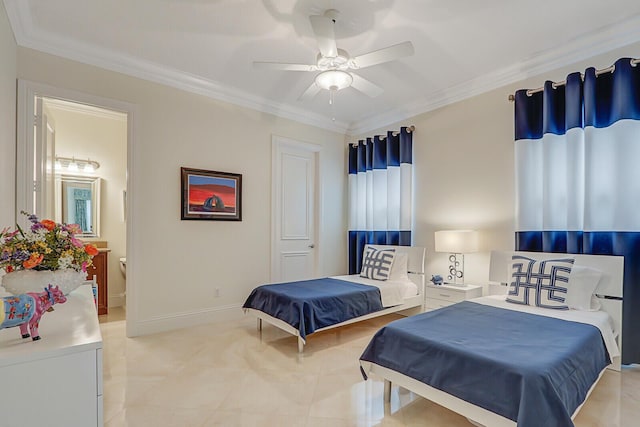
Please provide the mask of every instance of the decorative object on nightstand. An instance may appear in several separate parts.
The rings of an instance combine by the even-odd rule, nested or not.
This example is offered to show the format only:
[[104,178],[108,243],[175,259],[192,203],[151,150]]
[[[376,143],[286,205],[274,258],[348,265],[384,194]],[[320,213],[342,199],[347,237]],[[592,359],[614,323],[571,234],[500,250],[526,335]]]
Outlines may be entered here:
[[435,252],[450,252],[449,259],[450,263],[448,276],[449,284],[464,286],[464,254],[478,251],[478,243],[477,232],[473,230],[445,230],[445,231],[435,231]]
[[441,285],[445,282],[444,281],[441,275],[432,275],[432,278],[429,280],[435,285]]

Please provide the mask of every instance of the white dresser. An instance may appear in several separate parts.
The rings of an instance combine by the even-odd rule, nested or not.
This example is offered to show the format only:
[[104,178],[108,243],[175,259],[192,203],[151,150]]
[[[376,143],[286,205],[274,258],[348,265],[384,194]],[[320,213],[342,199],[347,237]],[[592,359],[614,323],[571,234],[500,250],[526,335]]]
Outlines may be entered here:
[[469,299],[482,296],[483,289],[481,286],[473,285],[458,286],[445,284],[439,285],[427,284],[425,287],[425,310],[429,310],[436,309]]
[[40,321],[39,333],[42,340],[22,339],[18,327],[0,330],[0,426],[59,427],[86,427],[103,425],[102,366],[102,340],[91,285],[83,285],[68,295],[66,304],[54,305],[54,311],[44,314]]

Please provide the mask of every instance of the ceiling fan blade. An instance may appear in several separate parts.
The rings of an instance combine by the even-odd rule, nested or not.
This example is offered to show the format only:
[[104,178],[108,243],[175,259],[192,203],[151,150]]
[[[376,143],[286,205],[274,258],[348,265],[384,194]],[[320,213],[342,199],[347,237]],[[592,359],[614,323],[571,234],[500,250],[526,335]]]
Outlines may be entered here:
[[298,99],[298,101],[305,101],[314,98],[321,89],[320,87],[316,85],[315,80],[305,91]]
[[325,57],[335,58],[338,55],[334,32],[334,20],[330,17],[317,15],[313,15],[309,17],[310,19],[311,25],[317,41],[320,52]]
[[290,71],[317,71],[317,65],[313,64],[294,64],[288,63],[268,62],[254,61],[253,64],[254,68],[261,69],[281,70]]
[[351,68],[359,69],[398,59],[406,56],[410,56],[414,54],[414,48],[411,41],[401,43],[374,51],[352,58],[351,63],[352,61],[353,67]]
[[384,91],[383,89],[366,79],[354,73],[349,73],[352,75],[353,79],[351,86],[352,87],[365,94],[372,98],[381,95]]

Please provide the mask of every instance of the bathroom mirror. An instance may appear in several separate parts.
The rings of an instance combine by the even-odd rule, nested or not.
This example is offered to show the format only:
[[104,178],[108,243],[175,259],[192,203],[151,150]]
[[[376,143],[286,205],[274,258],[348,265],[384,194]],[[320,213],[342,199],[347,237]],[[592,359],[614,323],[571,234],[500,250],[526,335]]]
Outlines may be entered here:
[[100,186],[101,180],[99,177],[64,175],[60,175],[56,177],[56,198],[55,202],[56,220],[69,224],[77,224],[82,228],[82,233],[78,234],[79,237],[99,237],[100,225]]

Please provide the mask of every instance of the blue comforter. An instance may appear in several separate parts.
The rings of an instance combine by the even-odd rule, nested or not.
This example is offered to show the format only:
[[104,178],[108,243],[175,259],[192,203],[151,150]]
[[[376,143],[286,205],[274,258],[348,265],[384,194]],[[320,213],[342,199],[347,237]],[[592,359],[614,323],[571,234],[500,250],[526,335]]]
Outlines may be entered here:
[[329,326],[383,309],[380,292],[377,287],[359,284],[330,278],[258,286],[252,291],[242,308],[250,308],[262,311],[287,323],[297,329],[303,339],[318,329]]
[[518,427],[557,427],[574,426],[570,416],[584,400],[588,391],[601,372],[610,362],[600,331],[595,326],[487,306],[469,301],[393,322],[377,332],[360,358],[396,371],[517,422]]

